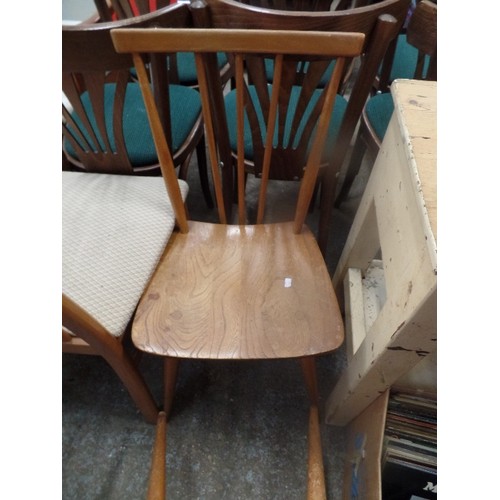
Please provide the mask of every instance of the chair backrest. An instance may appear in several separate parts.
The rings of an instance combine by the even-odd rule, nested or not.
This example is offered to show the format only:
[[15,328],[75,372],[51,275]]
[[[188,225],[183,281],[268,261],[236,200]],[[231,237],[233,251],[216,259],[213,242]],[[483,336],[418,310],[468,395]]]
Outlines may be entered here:
[[[406,41],[403,34],[399,36],[404,38],[397,43],[408,44],[418,50],[418,54],[414,66],[409,66],[412,59],[405,53],[400,57],[405,57],[404,66],[413,72],[412,78],[422,80],[437,80],[437,3],[429,0],[420,0],[417,4],[409,20],[406,31]],[[398,48],[396,43],[392,43],[389,48],[383,62],[378,87],[381,91],[387,91],[391,82],[392,78],[398,77],[397,73],[397,69],[392,70]]]
[[[262,221],[264,209],[271,152],[275,134],[281,134],[281,117],[284,103],[290,98],[297,61],[309,63],[299,99],[301,109],[307,109],[315,120],[307,126],[316,129],[310,141],[294,222],[295,231],[300,232],[306,215],[318,173],[328,127],[345,60],[360,54],[364,40],[364,34],[303,32],[256,30],[195,29],[191,30],[115,30],[112,35],[117,51],[133,53],[134,61],[144,96],[164,176],[171,200],[177,200],[176,207],[177,222],[181,231],[188,231],[187,215],[179,193],[171,156],[161,126],[148,80],[143,59],[140,53],[179,51],[191,51],[195,53],[215,191],[221,222],[226,222],[219,169],[221,160],[215,128],[220,110],[214,104],[214,95],[224,92],[218,81],[213,81],[214,59],[205,56],[224,51],[233,55],[235,63],[235,78],[237,111],[231,126],[236,128],[238,141],[238,185],[239,223],[243,225],[247,221],[244,201],[244,150],[245,106],[250,101],[248,84],[244,76],[244,61],[259,55],[273,58],[275,69],[271,96],[268,95],[268,107],[260,110],[262,120],[268,125],[265,140],[266,149],[259,200],[258,222]],[[327,86],[321,90],[319,98],[315,92],[317,83],[328,66],[335,59],[336,63]],[[316,96],[316,101],[311,103],[312,96]]]
[[[414,77],[417,79],[422,79],[437,80],[437,4],[429,0],[421,0],[417,5],[413,14],[410,19],[407,29],[407,42],[417,48],[419,52]],[[430,57],[429,68],[424,76],[424,64],[425,56]]]
[[105,22],[109,21],[129,18],[147,14],[156,10],[162,9],[171,3],[170,0],[110,0],[109,2],[106,0],[93,0],[101,21]]
[[[352,88],[339,132],[334,142],[329,143],[327,159],[329,164],[322,182],[322,212],[327,212],[333,203],[333,194],[338,173],[342,165],[364,105],[370,93],[371,86],[389,43],[396,37],[406,17],[410,0],[385,0],[369,5],[343,10],[317,12],[272,10],[249,6],[233,0],[196,0],[191,5],[195,27],[204,27],[242,29],[293,30],[303,31],[312,30],[338,32],[360,32],[365,34],[365,41],[359,67],[353,74]],[[301,166],[295,165],[292,171],[296,173]],[[327,221],[323,219],[322,226],[327,226]],[[258,158],[258,152],[253,154]],[[347,63],[346,68],[352,67]],[[293,179],[295,173],[289,178]]]
[[[188,5],[176,4],[143,16],[112,22],[62,27],[62,82],[64,98],[62,106],[64,147],[66,155],[71,162],[81,168],[90,171],[116,173],[129,173],[147,171],[154,168],[158,171],[158,162],[156,158],[153,165],[146,163],[133,168],[126,146],[123,130],[124,110],[126,99],[131,99],[134,84],[141,103],[140,89],[132,81],[130,69],[134,66],[130,54],[116,54],[109,31],[114,28],[179,27],[183,28],[192,26],[192,19]],[[155,93],[161,111],[162,121],[170,143],[171,138],[168,88],[169,76],[168,62],[165,58],[161,60],[152,57],[150,66],[151,77],[155,83]],[[135,116],[128,116],[128,120],[135,121]]]
[[329,11],[333,0],[240,0],[242,3],[258,7],[283,10],[314,11]]

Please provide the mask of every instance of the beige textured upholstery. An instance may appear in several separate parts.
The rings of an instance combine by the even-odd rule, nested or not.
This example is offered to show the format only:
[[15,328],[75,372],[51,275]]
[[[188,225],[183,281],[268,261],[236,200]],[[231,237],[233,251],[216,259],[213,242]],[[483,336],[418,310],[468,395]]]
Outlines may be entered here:
[[[141,295],[156,266],[174,227],[175,219],[162,177],[148,177],[70,172],[62,172],[62,292],[78,304],[96,319],[114,336],[122,335]],[[184,200],[188,192],[188,186],[184,181],[178,180]]]

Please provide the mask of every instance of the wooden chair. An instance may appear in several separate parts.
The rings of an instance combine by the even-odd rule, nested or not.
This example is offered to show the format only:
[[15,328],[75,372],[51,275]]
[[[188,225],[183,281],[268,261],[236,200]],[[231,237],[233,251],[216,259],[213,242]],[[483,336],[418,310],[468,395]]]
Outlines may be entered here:
[[[302,364],[311,402],[310,413],[309,498],[324,498],[325,491],[318,417],[318,391],[315,375],[315,356],[338,349],[343,340],[343,323],[326,265],[313,235],[304,223],[318,173],[328,127],[345,61],[361,52],[364,34],[250,30],[197,29],[192,30],[118,30],[111,32],[117,52],[132,52],[154,133],[163,174],[169,187],[170,198],[178,200],[176,214],[179,230],[173,235],[160,265],[138,308],[132,328],[132,340],[139,349],[165,357],[165,391],[164,412],[169,415],[173,399],[177,371],[180,359],[233,360],[295,358]],[[141,52],[167,52],[171,50],[195,52],[212,170],[221,225],[190,221],[179,196],[173,164],[149,84]],[[282,104],[292,91],[290,74],[295,72],[297,61],[310,61],[304,80],[304,88],[313,89],[334,57],[337,63],[330,81],[318,99],[315,92],[302,92],[297,109],[306,109],[308,101],[317,99],[313,115],[315,129],[307,156],[294,218],[291,222],[267,224],[263,220],[275,124],[278,130]],[[244,107],[249,104],[249,89],[244,77],[244,61],[252,60],[261,53],[275,58],[275,77],[269,104],[262,117],[268,124],[257,225],[246,225],[244,190]],[[212,75],[217,73],[213,57],[217,51],[232,53],[235,61],[235,81],[238,109],[235,122],[229,124],[238,130],[238,157],[237,161],[239,220],[237,225],[227,224],[221,185],[219,144],[215,129],[221,109],[216,106],[215,94],[223,94],[218,80],[212,81]]]
[[[437,4],[428,0],[421,0],[417,5],[408,25],[406,34],[399,35],[395,58],[392,62],[394,69],[391,73],[391,81],[397,78],[408,78],[422,80],[437,80]],[[358,134],[342,185],[335,201],[335,206],[339,207],[345,200],[359,171],[362,162],[367,151],[373,159],[379,150],[394,109],[392,95],[388,92],[376,94],[367,100],[363,110]],[[413,48],[413,52],[408,50],[408,45]],[[412,69],[407,69],[411,63]]]
[[[120,19],[127,19],[139,15],[143,15],[171,4],[170,0],[94,0],[97,9],[102,21],[108,21]],[[169,54],[169,65],[172,69],[170,76],[170,83],[187,85],[197,89],[196,69],[193,53],[182,53],[180,54]],[[217,55],[219,67],[221,74],[222,84],[225,84],[231,77],[231,68],[225,55],[221,53]]]
[[[356,76],[350,82],[351,89],[349,99],[342,95],[338,95],[335,113],[330,124],[326,150],[323,158],[321,180],[321,209],[318,236],[320,247],[325,256],[329,233],[329,228],[337,175],[343,163],[364,104],[370,92],[371,85],[390,41],[397,36],[407,12],[409,0],[384,0],[375,4],[346,10],[317,12],[272,10],[250,6],[233,0],[198,0],[191,5],[194,23],[198,27],[245,29],[274,29],[289,30],[356,31],[366,34],[359,70],[352,74],[352,61],[346,65],[342,79],[344,84],[349,74]],[[301,178],[303,165],[300,155],[295,155],[289,143],[279,143],[273,148],[270,178],[285,180],[296,180]],[[247,133],[245,166],[247,173],[259,176],[261,172],[264,149],[263,135],[256,132],[262,123],[249,114],[248,118],[252,123],[252,134]],[[230,133],[228,152],[223,163],[226,210],[230,210],[233,194],[232,166],[236,152],[235,133]],[[256,88],[263,89],[267,83],[264,66],[255,66],[247,69]],[[225,105],[234,110],[234,94],[225,97]],[[226,128],[221,124],[221,134]],[[286,138],[287,134],[282,134],[279,138]]]
[[140,16],[163,8],[171,4],[170,0],[93,0],[101,21],[106,22]]
[[[124,94],[135,96],[137,101],[129,120],[140,120],[139,103],[143,113],[142,122],[150,131],[141,92],[137,83],[130,83],[128,70],[133,64],[130,55],[116,54],[110,36],[111,26],[148,25],[155,20],[166,25],[183,26],[190,16],[186,6],[179,5],[133,21],[95,25],[84,28],[63,29],[63,86],[75,109],[83,115],[85,100],[79,89],[80,81],[88,88],[96,110],[103,107],[103,95],[105,91],[105,73],[109,71],[117,75],[114,81],[116,113],[110,121],[114,126],[116,152],[107,151],[111,141],[104,125],[105,118],[99,111],[94,112],[100,127],[91,137],[96,145],[100,143],[95,139],[100,134],[102,151],[90,151],[81,153],[82,171],[78,173],[68,167],[63,172],[62,237],[63,277],[62,286],[63,330],[62,349],[64,353],[101,355],[116,372],[147,421],[155,423],[158,408],[136,365],[133,355],[139,351],[129,349],[125,341],[129,334],[129,324],[138,301],[162,253],[174,223],[162,176],[137,176],[125,147],[125,140],[119,133]],[[199,124],[196,133],[202,133],[201,100],[197,91],[188,88],[186,94],[195,97],[199,106],[192,123]],[[72,127],[76,130],[74,113],[67,108],[63,113],[66,123],[62,129],[66,137]],[[183,197],[187,195],[187,185],[182,182]],[[179,148],[175,162],[179,161],[183,153]],[[81,121],[91,130],[90,122]],[[153,144],[153,155],[157,158]]]
[[[132,64],[130,56],[116,54],[111,41],[110,30],[116,27],[145,27],[152,26],[175,27],[190,27],[192,23],[188,5],[176,4],[145,15],[119,21],[62,27],[62,33],[63,113],[63,150],[67,160],[79,171],[155,175],[160,175],[159,163],[138,83],[132,79],[130,71]],[[169,142],[173,147],[175,164],[179,167],[179,177],[185,179],[192,154],[196,149],[201,183],[207,204],[213,206],[207,171],[203,124],[199,93],[194,89],[171,83],[172,69],[166,70],[167,62],[153,59],[149,65],[162,111],[162,120],[166,129]]]
[[253,6],[272,9],[286,10],[311,11],[325,11],[330,10],[333,0],[240,0],[242,3]]
[[[138,302],[162,254],[175,223],[170,201],[167,195],[162,177],[157,177],[64,171],[62,177],[62,353],[101,355],[114,370],[125,386],[146,420],[152,423],[156,421],[158,408],[136,365],[134,354],[124,343],[130,332],[130,322]],[[187,194],[187,184],[179,179],[183,199]]]
[[162,500],[166,499],[166,457],[167,417],[165,411],[160,411],[158,415],[154,444],[152,454],[149,479],[148,483],[147,500]]

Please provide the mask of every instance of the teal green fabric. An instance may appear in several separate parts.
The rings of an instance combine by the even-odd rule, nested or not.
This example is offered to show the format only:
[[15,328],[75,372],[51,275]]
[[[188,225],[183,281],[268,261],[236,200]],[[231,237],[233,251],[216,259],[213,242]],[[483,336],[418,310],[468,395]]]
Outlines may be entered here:
[[[328,67],[324,74],[320,80],[318,87],[322,88],[326,86],[330,79],[334,69],[336,61],[332,61]],[[268,82],[272,82],[274,78],[274,59],[264,59],[266,78]]]
[[[194,53],[188,52],[183,52],[181,53],[177,53],[177,67],[179,82],[184,85],[197,85],[197,74]],[[221,68],[225,66],[228,61],[225,53],[217,53],[217,57],[218,67]],[[136,77],[136,72],[135,68],[131,68],[131,72],[132,76]]]
[[[346,99],[342,95],[337,95],[333,114],[330,122],[326,144],[332,146],[338,134],[347,105]],[[232,150],[236,152],[237,146],[236,105],[236,91],[232,90],[225,98],[225,105],[228,123],[230,142]],[[245,156],[248,160],[253,160],[253,146],[249,123],[245,112],[244,146]],[[257,98],[255,87],[249,86],[249,93],[259,115],[259,119],[261,126],[263,142],[265,142],[265,123]],[[288,144],[290,138],[293,115],[293,111],[290,111],[287,115],[284,144]],[[321,91],[317,90],[306,111],[305,117],[302,121],[302,127],[304,127],[305,123],[320,95]],[[294,87],[290,99],[290,110],[294,110],[296,108],[301,87]],[[329,148],[326,146],[324,155],[327,155]],[[271,93],[272,85],[269,85],[269,93]],[[296,147],[297,143],[292,146]],[[300,130],[298,135],[300,138]],[[275,145],[277,141],[275,138]]]
[[[125,98],[123,122],[124,139],[131,163],[135,167],[148,165],[157,162],[157,154],[151,133],[143,98],[138,84],[131,83],[127,85]],[[172,128],[172,145],[174,153],[181,146],[192,129],[201,111],[201,104],[199,93],[192,88],[179,85],[169,86]],[[116,85],[111,83],[105,85],[104,99],[105,105],[106,126],[111,139],[111,148],[115,149],[114,137],[112,128],[113,104]],[[85,91],[81,99],[92,125],[96,130],[96,122],[88,95]],[[76,153],[69,142],[65,140],[65,147],[70,156],[77,157]],[[82,123],[76,113],[73,117],[78,126],[83,130]],[[87,139],[92,143],[89,135],[85,134]],[[99,141],[102,146],[102,138],[98,137]]]
[[386,131],[394,109],[393,99],[391,93],[383,93],[381,94],[377,94],[369,99],[365,107],[366,115],[378,138],[382,140]]
[[[196,84],[197,80],[197,76],[195,60],[194,53],[177,53],[177,65],[179,78],[179,82],[185,85],[192,85]],[[222,53],[217,53],[217,57],[218,67],[221,68],[228,62],[227,59],[226,54]]]
[[[418,57],[418,50],[407,42],[407,38],[406,34],[400,34],[398,37],[398,41],[391,71],[390,80],[391,82],[397,78],[406,79],[413,79]],[[429,61],[429,57],[426,57],[424,64],[424,77],[428,71]]]

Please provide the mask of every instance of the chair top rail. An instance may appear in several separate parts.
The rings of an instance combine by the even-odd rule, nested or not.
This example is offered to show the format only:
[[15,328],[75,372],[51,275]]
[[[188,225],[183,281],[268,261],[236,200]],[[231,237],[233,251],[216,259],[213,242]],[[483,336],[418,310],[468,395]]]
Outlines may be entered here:
[[[254,33],[241,29],[190,29],[120,29],[112,30],[111,34],[117,52],[145,52],[149,53],[160,52],[214,52],[218,51],[233,52],[242,52],[260,54],[282,54],[354,57],[359,54],[364,42],[365,35],[360,33],[307,32],[301,31],[260,30],[260,37],[256,38]],[[283,42],[283,36],[286,32],[286,43]]]

